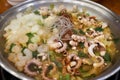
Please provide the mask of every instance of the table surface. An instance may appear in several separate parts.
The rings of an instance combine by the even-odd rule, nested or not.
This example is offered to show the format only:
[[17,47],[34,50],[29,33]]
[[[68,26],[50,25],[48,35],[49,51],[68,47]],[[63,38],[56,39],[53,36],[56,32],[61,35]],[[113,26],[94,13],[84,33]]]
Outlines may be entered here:
[[[120,15],[120,0],[94,0],[98,3],[101,4],[106,7],[108,8],[117,14]],[[0,15],[2,13],[11,7],[13,7],[9,4],[8,4],[7,0],[0,0]]]

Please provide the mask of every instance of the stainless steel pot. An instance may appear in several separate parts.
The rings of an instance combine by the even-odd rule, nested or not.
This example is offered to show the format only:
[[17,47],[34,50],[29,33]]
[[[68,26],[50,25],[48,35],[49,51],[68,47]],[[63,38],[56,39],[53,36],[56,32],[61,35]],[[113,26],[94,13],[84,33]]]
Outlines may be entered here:
[[[32,6],[36,9],[41,6],[49,6],[49,4],[54,3],[56,7],[57,6],[61,4],[62,4],[69,8],[73,6],[71,5],[78,5],[79,9],[81,10],[82,8],[86,8],[88,12],[92,15],[94,15],[98,17],[100,19],[106,22],[110,25],[110,28],[112,32],[115,36],[120,38],[120,20],[118,16],[114,13],[108,9],[99,4],[96,3],[91,1],[85,0],[74,1],[68,0],[49,0],[45,1],[45,0],[44,1],[36,0],[31,0],[33,1],[25,2],[23,3],[13,7],[1,15],[0,20],[0,66],[13,75],[19,78],[19,79],[26,80],[31,80],[34,78],[29,77],[24,74],[17,71],[13,66],[13,65],[10,64],[10,61],[9,63],[5,57],[7,56],[4,53],[4,45],[5,41],[2,35],[3,35],[4,31],[3,32],[4,27],[8,24],[11,19],[15,18],[15,16],[17,13],[25,11],[28,7]],[[111,76],[116,73],[116,72],[120,70],[120,53],[119,53],[117,54],[116,54],[115,58],[114,58],[112,66],[110,67],[101,74],[93,79],[91,80],[103,80]],[[116,45],[119,50],[120,50],[120,43],[116,43],[118,44]]]

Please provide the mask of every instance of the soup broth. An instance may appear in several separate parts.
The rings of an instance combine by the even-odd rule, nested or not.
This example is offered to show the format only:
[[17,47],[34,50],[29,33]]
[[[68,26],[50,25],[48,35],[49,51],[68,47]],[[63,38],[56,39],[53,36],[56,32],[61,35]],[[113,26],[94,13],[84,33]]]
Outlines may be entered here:
[[5,50],[5,51],[8,55],[8,60],[14,64],[18,71],[25,73],[25,74],[38,80],[78,80],[89,79],[98,75],[106,69],[112,64],[112,61],[114,56],[117,51],[115,47],[115,40],[111,32],[107,23],[100,20],[95,16],[91,16],[84,8],[81,12],[75,4],[72,9],[68,9],[63,6],[65,5],[60,5],[59,8],[55,7],[54,4],[51,4],[50,7],[40,7],[40,9],[27,13],[20,13],[16,15],[16,19],[11,20],[9,25],[6,26],[4,30],[5,31],[4,38],[6,39]]

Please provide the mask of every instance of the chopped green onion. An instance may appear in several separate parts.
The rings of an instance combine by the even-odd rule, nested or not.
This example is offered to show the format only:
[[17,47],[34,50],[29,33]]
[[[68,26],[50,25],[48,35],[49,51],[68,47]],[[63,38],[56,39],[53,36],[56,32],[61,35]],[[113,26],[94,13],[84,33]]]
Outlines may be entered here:
[[78,14],[77,12],[77,17],[81,16],[83,14],[79,12]]
[[111,33],[112,37],[112,39],[111,40],[115,42],[113,43],[118,43],[120,40],[120,38],[113,33]]
[[103,31],[102,27],[96,27],[95,30],[96,31],[102,32]]
[[10,47],[9,51],[12,52],[12,48],[17,44],[12,43],[10,46]]
[[97,75],[96,74],[92,74],[88,76],[85,77],[88,79],[93,78]]
[[50,60],[53,61],[57,60],[55,58],[55,52],[53,51],[49,51]]
[[54,8],[54,4],[50,4],[50,9],[52,10]]
[[24,57],[25,56],[26,56],[24,53],[24,51],[26,48],[27,47],[23,47],[21,51]]
[[80,67],[79,70],[80,73],[86,73],[86,71],[82,68],[84,67]]
[[40,15],[39,11],[37,10],[33,12],[37,15]]
[[34,37],[34,33],[28,33],[26,34],[29,38],[29,39],[27,43],[28,44],[33,42],[30,40]]
[[32,55],[33,58],[37,58],[38,53],[39,55],[38,51],[34,51],[33,50]]
[[34,34],[32,33],[27,33],[26,35],[30,38],[34,37]]
[[103,57],[106,62],[111,62],[111,57],[109,53],[106,53]]
[[[93,67],[91,63],[91,65],[88,64],[84,64],[80,67],[82,68],[81,71],[86,72],[90,71],[92,68]],[[90,62],[90,61],[89,60],[89,62]]]
[[49,71],[53,69],[53,65],[49,65],[46,72],[47,73],[51,72]]
[[41,22],[41,20],[39,20],[38,23],[40,26],[44,26],[44,23]]
[[116,43],[118,43],[120,40],[119,38],[115,38],[112,40]]
[[53,65],[49,65],[48,68],[50,70],[54,69],[53,68]]
[[41,17],[44,19],[45,19],[49,16],[47,15]]
[[85,30],[88,32],[91,30],[89,28]]
[[63,80],[63,76],[61,75],[59,75],[59,80]]
[[90,14],[88,13],[86,13],[86,16],[90,16]]
[[79,44],[80,48],[84,49],[82,48],[86,47],[84,46],[84,42],[80,42]]
[[76,29],[74,29],[72,30],[74,34],[78,34],[80,32]]
[[86,35],[84,34],[86,33],[81,30],[79,30],[79,33],[83,35]]
[[39,71],[40,74],[42,72],[42,68],[40,68],[36,69]]
[[62,70],[62,66],[63,67],[62,63],[58,62],[60,61],[54,60],[53,62],[55,63],[58,68],[58,69],[61,73]]
[[94,52],[96,56],[100,56],[100,52],[96,51],[94,51]]
[[61,74],[60,73],[59,80],[71,80],[70,75],[70,74],[63,75]]
[[23,13],[26,14],[32,13],[34,9],[33,6],[28,7]]
[[64,80],[70,80],[70,74],[66,74],[64,77]]
[[84,58],[88,57],[87,54],[84,53],[80,51],[78,52],[78,56]]
[[47,41],[45,39],[41,39],[41,42],[44,44],[46,44]]

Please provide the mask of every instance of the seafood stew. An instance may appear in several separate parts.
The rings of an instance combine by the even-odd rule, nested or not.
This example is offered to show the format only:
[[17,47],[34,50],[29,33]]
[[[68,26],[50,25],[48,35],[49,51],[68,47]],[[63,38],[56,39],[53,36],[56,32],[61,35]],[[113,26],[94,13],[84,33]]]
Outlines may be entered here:
[[72,9],[68,9],[63,5],[59,5],[59,9],[52,4],[51,3],[50,7],[40,7],[40,9],[27,13],[20,13],[16,15],[16,19],[11,20],[11,22],[5,27],[4,32],[5,30],[4,38],[6,39],[5,50],[5,51],[8,56],[8,60],[14,64],[18,71],[23,72],[29,76],[30,76],[38,80],[77,80],[88,79],[94,77],[98,75],[105,70],[112,64],[112,60],[115,54],[118,51],[115,46],[115,41],[114,37],[111,32],[107,23],[100,20],[95,16],[91,16],[84,8],[81,12],[75,4]]

